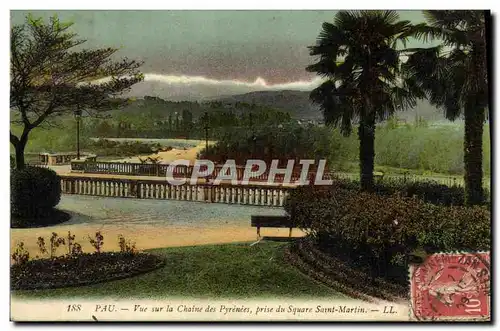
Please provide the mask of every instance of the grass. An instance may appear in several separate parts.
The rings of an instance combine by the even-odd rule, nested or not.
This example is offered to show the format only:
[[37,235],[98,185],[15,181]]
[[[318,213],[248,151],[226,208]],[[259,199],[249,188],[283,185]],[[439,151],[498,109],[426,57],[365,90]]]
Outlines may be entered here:
[[307,277],[283,260],[283,255],[286,243],[262,242],[253,246],[248,243],[156,249],[148,251],[162,256],[165,260],[165,266],[152,272],[136,277],[88,286],[50,290],[28,291],[14,291],[13,295],[20,298],[138,298],[159,299],[167,297],[200,298],[277,298],[341,298],[343,295]]
[[[397,168],[385,166],[374,166],[374,172],[383,172],[386,179],[402,179],[406,177],[409,181],[417,181],[421,182],[428,181],[434,181],[449,186],[455,185],[464,186],[464,176],[460,174],[447,174],[413,169]],[[341,177],[359,180],[360,175],[359,172],[359,167],[352,166],[348,172],[340,171],[334,171]],[[489,189],[491,186],[491,177],[485,174],[483,176],[483,187]]]
[[[403,171],[414,172],[420,175],[432,176],[434,174],[444,174],[454,176],[463,176],[464,169],[463,160],[463,142],[464,128],[463,124],[458,124],[443,126],[418,127],[412,124],[394,128],[387,124],[377,127],[375,137],[375,164],[376,168],[392,171]],[[344,172],[357,172],[358,166],[359,142],[356,134],[352,134],[348,137],[341,137],[337,129],[330,132],[335,146],[335,153],[330,155],[330,161],[335,164],[337,169]],[[490,177],[490,146],[489,127],[485,124],[483,136],[483,170],[485,177]]]

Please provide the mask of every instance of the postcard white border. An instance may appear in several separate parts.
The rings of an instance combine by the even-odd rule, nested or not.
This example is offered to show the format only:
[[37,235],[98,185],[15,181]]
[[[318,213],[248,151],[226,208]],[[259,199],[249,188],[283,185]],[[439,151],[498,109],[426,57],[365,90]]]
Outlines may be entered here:
[[[9,35],[9,9],[16,9],[124,9],[219,9],[360,9],[413,9],[417,6],[421,9],[455,9],[488,8],[493,10],[497,15],[500,2],[491,0],[477,0],[473,2],[423,0],[416,2],[412,2],[396,0],[375,2],[364,0],[353,0],[344,2],[336,1],[315,0],[303,1],[287,1],[279,0],[271,2],[266,0],[255,0],[250,2],[215,0],[209,1],[184,1],[177,3],[168,2],[168,6],[162,6],[155,0],[109,2],[90,0],[83,2],[56,1],[52,0],[46,1],[27,0],[9,3],[2,2],[0,37],[4,46],[0,54],[2,66],[0,66],[2,83],[1,91],[4,108],[8,108],[7,102],[9,98],[8,75],[8,58],[7,47]],[[5,156],[0,163],[3,187],[0,209],[3,213],[3,223],[4,229],[1,233],[4,253],[10,250],[9,215],[9,176],[9,165],[8,160]],[[10,307],[10,300],[9,277],[8,272],[1,272],[2,285],[1,305],[2,311],[2,330],[9,330],[14,328],[13,323],[9,323]],[[10,147],[7,142],[8,111],[4,110],[0,114],[2,118],[1,122],[5,127],[4,131],[5,137],[0,144],[2,155],[6,156]],[[67,327],[67,325],[44,325],[42,326],[25,326],[26,329],[51,330],[56,327]],[[238,326],[245,330],[255,327],[264,329],[285,327],[287,326],[269,325],[248,326],[243,324]],[[499,23],[496,14],[495,35],[495,54],[498,55],[498,29]],[[364,329],[367,325],[352,325],[348,326],[336,325],[335,329],[354,328]],[[88,326],[73,325],[72,330],[88,329]],[[127,327],[132,330],[142,330],[143,324]],[[219,329],[220,325],[204,325],[203,327]],[[295,325],[299,328],[309,328],[311,325]],[[498,238],[498,224],[495,228],[494,236]],[[427,325],[415,326],[421,328],[438,327]],[[170,329],[182,328],[182,326],[170,325]],[[494,164],[498,164],[498,153],[496,153]],[[498,84],[495,84],[495,94],[498,95]],[[494,204],[497,205],[498,196],[495,194]],[[473,329],[482,327],[480,326],[468,325]],[[494,214],[493,222],[497,225],[497,219]],[[7,265],[8,258],[5,253],[5,264]],[[492,142],[492,146],[496,146],[496,139]],[[232,328],[237,326],[233,324],[227,326]],[[162,324],[155,327],[166,328]],[[321,327],[332,327],[326,324]],[[498,313],[497,308],[492,314]],[[452,324],[443,327],[453,327]],[[495,309],[499,305],[492,305]],[[386,327],[384,324],[377,327]],[[497,254],[494,254],[495,262]],[[97,326],[103,328],[102,324]],[[492,185],[493,190],[496,185]],[[494,274],[498,277],[498,273]]]

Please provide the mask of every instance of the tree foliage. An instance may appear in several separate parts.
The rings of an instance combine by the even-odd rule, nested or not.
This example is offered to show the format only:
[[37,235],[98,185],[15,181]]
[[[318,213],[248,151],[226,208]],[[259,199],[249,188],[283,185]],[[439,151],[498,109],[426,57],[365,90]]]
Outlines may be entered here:
[[344,134],[351,134],[353,122],[359,122],[361,185],[366,189],[370,189],[373,185],[374,139],[376,121],[384,120],[396,112],[415,105],[416,98],[401,79],[400,51],[398,45],[406,45],[407,38],[413,34],[413,27],[409,21],[400,21],[397,13],[393,11],[341,11],[336,15],[333,23],[325,22],[315,45],[310,47],[310,55],[317,57],[317,62],[307,67],[308,71],[314,72],[325,78],[325,82],[310,93],[311,100],[320,105],[326,121],[340,127]]
[[127,59],[116,59],[117,48],[83,49],[84,40],[78,39],[76,34],[71,31],[71,23],[60,22],[57,17],[53,17],[47,22],[28,15],[25,24],[11,27],[11,41],[10,52],[11,56],[10,107],[13,112],[11,122],[23,124],[23,132],[16,136],[11,130],[10,139],[16,150],[16,165],[18,169],[24,168],[24,149],[31,131],[53,117],[70,113],[94,115],[100,111],[120,106],[128,100],[116,97],[136,83],[142,80],[143,76],[139,70],[141,63]]
[[445,11],[424,11],[428,23],[419,25],[415,36],[425,41],[437,39],[442,41],[442,45],[427,48],[413,49],[404,67],[407,82],[421,91],[422,96],[428,98],[432,104],[443,109],[446,117],[450,120],[454,120],[463,115],[465,122],[464,151],[465,179],[467,194],[467,200],[470,205],[483,202],[482,179],[482,143],[483,129],[489,97],[488,92],[488,80],[485,15],[483,11],[470,11],[447,10]]

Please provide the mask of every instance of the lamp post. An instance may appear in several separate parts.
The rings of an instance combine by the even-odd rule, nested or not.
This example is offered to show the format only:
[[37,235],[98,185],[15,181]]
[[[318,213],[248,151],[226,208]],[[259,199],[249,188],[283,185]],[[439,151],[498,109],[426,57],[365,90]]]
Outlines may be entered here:
[[75,116],[77,128],[76,132],[77,136],[77,160],[80,160],[80,127],[81,113],[82,113],[80,108],[78,107],[75,112]]
[[176,112],[174,113],[175,117],[175,122],[174,126],[175,130],[175,136],[177,137],[179,134],[179,121],[178,112]]
[[208,121],[208,112],[205,112],[204,117],[205,127],[204,125],[205,134],[206,150],[207,155],[208,153],[208,128],[209,130]]
[[253,117],[251,112],[249,115],[249,125],[252,132],[252,136],[251,138],[253,147],[252,150],[252,158],[255,158],[256,156],[256,142],[257,138],[255,132],[255,130],[253,124]]
[[253,147],[253,151],[252,155],[253,154],[252,158],[255,158],[256,156],[256,142],[257,138],[254,132],[252,136]]

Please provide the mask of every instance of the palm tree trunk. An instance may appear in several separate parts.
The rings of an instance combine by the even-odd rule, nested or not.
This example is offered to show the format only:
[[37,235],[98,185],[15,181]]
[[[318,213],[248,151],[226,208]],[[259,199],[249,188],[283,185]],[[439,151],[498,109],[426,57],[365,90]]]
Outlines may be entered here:
[[469,106],[464,110],[465,120],[464,153],[464,157],[465,173],[464,177],[465,183],[465,197],[466,205],[472,205],[481,204],[484,200],[483,187],[482,178],[483,180],[482,167],[482,150],[483,128],[485,117],[484,109],[479,109],[473,106]]
[[369,191],[373,189],[374,180],[373,178],[374,162],[375,152],[374,148],[375,138],[375,117],[372,115],[367,115],[361,119],[358,131],[358,134],[360,142],[359,156],[360,164],[360,177],[361,189],[365,191]]

